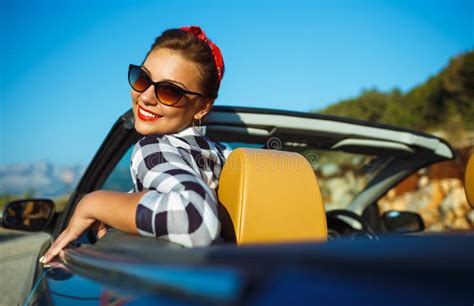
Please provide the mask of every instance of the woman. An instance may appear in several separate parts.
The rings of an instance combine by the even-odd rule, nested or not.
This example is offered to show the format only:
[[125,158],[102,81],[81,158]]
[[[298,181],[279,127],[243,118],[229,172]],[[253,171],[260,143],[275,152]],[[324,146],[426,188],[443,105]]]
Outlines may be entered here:
[[60,234],[39,262],[47,263],[62,251],[68,243],[76,239],[90,227],[101,237],[106,233],[107,225],[126,232],[163,238],[187,247],[208,245],[220,235],[220,224],[218,219],[216,190],[219,176],[226,157],[231,153],[219,144],[209,141],[205,136],[205,126],[200,126],[201,119],[210,111],[217,96],[224,70],[224,64],[219,48],[209,40],[199,27],[193,26],[164,31],[155,41],[141,66],[129,65],[129,82],[131,86],[132,106],[136,130],[145,136],[135,146],[131,160],[131,173],[135,188],[133,192],[127,193],[99,190],[86,195],[77,205],[66,229]]

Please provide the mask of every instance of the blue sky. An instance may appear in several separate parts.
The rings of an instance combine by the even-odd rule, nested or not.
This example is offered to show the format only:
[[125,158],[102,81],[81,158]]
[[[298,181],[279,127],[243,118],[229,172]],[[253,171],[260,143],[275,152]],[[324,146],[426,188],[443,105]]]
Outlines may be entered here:
[[65,165],[79,164],[87,165],[115,120],[130,107],[130,97],[126,74],[129,63],[140,63],[154,39],[165,29],[198,24],[222,50],[227,70],[216,105],[241,105],[304,111],[320,109],[339,100],[358,95],[362,89],[376,87],[382,91],[397,87],[405,91],[421,83],[444,67],[451,57],[474,48],[474,1],[447,0],[442,1],[187,1],[0,1],[1,42],[0,117],[0,165],[45,160]]

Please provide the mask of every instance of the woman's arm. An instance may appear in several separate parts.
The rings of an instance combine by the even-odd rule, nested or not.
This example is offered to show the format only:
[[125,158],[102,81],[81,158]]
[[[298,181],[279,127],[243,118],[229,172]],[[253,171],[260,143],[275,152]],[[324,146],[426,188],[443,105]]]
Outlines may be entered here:
[[145,192],[131,193],[116,192],[112,191],[100,190],[87,195],[87,197],[91,197],[90,201],[91,202],[84,206],[85,214],[89,217],[102,222],[112,227],[122,231],[136,234],[137,230],[135,222],[135,214],[139,200],[143,196]]
[[76,239],[89,227],[97,227],[101,222],[123,231],[148,236],[162,237],[168,240],[188,247],[209,245],[220,234],[220,223],[218,219],[217,205],[217,197],[214,190],[205,183],[199,173],[199,163],[205,163],[205,159],[196,161],[190,152],[178,150],[177,145],[183,145],[182,143],[174,145],[156,136],[151,135],[143,138],[135,147],[132,157],[132,176],[135,186],[144,191],[135,193],[127,193],[107,191],[96,191],[87,195],[79,202],[67,227],[58,237],[40,261],[46,263],[59,254],[68,243]]
[[57,255],[72,241],[76,239],[87,229],[97,223],[103,223],[123,231],[136,234],[137,230],[135,222],[135,215],[139,199],[143,196],[145,192],[133,193],[126,193],[100,190],[88,194],[78,203],[66,229],[61,233],[41,259],[40,262],[47,263]]

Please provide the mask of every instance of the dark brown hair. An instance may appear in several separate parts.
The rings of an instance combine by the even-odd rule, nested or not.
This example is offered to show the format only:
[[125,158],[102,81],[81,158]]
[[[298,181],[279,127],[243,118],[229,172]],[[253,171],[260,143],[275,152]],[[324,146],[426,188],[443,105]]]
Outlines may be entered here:
[[[217,69],[211,49],[205,42],[199,39],[191,33],[187,31],[179,29],[168,29],[155,39],[146,57],[155,49],[168,49],[178,51],[184,58],[197,64],[198,69],[201,75],[200,86],[203,93],[207,96],[213,98],[217,98],[220,85]],[[224,66],[222,72],[222,77],[224,74]]]

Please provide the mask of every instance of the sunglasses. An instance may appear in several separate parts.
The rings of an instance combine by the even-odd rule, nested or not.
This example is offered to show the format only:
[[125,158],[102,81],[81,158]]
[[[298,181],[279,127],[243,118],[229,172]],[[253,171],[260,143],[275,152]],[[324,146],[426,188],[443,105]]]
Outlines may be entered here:
[[152,85],[154,86],[154,90],[157,100],[161,103],[165,105],[170,106],[177,104],[185,94],[201,96],[205,96],[203,94],[186,90],[173,83],[165,81],[153,82],[150,77],[144,69],[140,66],[129,64],[128,79],[129,83],[133,90],[141,93],[148,89]]

